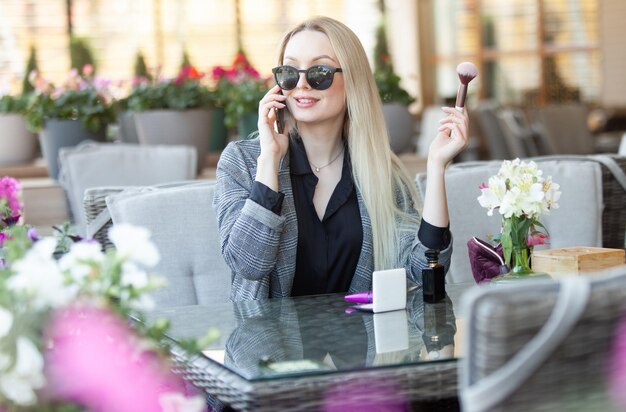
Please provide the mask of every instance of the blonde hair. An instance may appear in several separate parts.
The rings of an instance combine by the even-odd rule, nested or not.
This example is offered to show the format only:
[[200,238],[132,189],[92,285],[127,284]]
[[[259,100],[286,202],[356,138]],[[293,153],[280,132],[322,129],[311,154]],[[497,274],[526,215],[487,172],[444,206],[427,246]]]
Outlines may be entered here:
[[[418,220],[417,214],[409,213],[417,198],[417,193],[413,182],[403,168],[399,159],[391,150],[380,98],[365,51],[358,37],[343,23],[327,17],[316,17],[302,23],[285,35],[280,46],[278,60],[281,65],[285,49],[292,36],[300,31],[309,30],[322,32],[328,37],[337,57],[339,65],[343,70],[347,109],[347,114],[344,126],[344,135],[347,139],[352,165],[353,177],[357,188],[361,194],[371,220],[374,251],[374,262],[375,270],[394,268],[404,266],[408,250],[399,250],[399,239],[403,232],[409,230],[416,232]],[[293,119],[287,114],[287,119],[292,127],[296,125]],[[397,197],[396,188],[400,188],[401,198]]]

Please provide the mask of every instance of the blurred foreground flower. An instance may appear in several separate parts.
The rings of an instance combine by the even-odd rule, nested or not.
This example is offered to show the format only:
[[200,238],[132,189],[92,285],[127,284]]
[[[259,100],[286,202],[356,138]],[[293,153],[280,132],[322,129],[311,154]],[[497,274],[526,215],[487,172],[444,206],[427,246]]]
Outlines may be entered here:
[[[148,293],[164,283],[162,279],[144,270],[158,262],[158,253],[145,229],[118,224],[110,230],[110,236],[115,246],[122,250],[109,249],[105,255],[96,242],[78,242],[59,260],[54,259],[57,240],[50,238],[34,240],[25,226],[15,226],[3,246],[4,266],[0,267],[0,410],[30,410],[34,407],[50,410],[67,410],[68,403],[75,403],[90,410],[105,411],[158,411],[175,402],[179,410],[194,411],[204,410],[202,397],[186,397],[183,382],[168,370],[166,358],[158,346],[168,324],[158,320],[153,326],[143,322],[129,322],[129,315],[143,320],[142,310],[154,306]],[[136,250],[131,251],[125,242],[134,238]]]
[[184,385],[181,379],[168,370],[154,352],[142,349],[142,344],[123,321],[109,310],[92,306],[80,306],[76,305],[56,312],[48,327],[48,338],[54,345],[46,351],[46,374],[49,383],[48,388],[56,396],[82,405],[91,410],[114,411],[160,411],[160,396],[171,393],[184,393]]
[[9,176],[0,177],[0,229],[16,222],[19,218],[21,214],[22,206],[20,199],[21,186],[17,180]]

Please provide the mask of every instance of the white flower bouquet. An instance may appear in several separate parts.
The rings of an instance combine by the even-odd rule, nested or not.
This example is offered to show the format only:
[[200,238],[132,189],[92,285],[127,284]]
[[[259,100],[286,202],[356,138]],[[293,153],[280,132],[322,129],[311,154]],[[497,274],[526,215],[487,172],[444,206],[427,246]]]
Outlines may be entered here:
[[552,180],[551,176],[544,177],[542,172],[533,161],[524,162],[519,159],[503,161],[501,168],[497,174],[489,178],[488,183],[482,183],[480,187],[481,191],[478,201],[482,207],[487,208],[489,217],[497,209],[502,218],[502,232],[493,240],[499,240],[502,245],[505,260],[514,273],[530,271],[529,262],[529,253],[535,245],[544,244],[549,237],[545,228],[538,220],[540,215],[549,214],[552,209],[558,208],[558,201],[561,195],[560,186]]

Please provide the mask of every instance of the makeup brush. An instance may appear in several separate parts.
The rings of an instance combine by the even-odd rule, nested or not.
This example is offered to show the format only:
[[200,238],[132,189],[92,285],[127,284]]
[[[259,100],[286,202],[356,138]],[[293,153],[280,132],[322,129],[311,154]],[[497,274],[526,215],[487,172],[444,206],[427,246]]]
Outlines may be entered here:
[[457,94],[455,108],[460,111],[462,111],[465,104],[468,86],[469,82],[473,80],[478,74],[478,69],[473,63],[469,62],[463,62],[458,65],[456,70],[459,77],[460,83]]

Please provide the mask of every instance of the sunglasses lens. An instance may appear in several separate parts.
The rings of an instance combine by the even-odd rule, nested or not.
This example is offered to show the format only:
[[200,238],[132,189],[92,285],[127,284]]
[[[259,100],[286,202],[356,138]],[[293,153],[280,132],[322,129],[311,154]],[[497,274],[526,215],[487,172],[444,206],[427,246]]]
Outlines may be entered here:
[[323,90],[327,89],[331,86],[333,79],[333,72],[329,68],[322,66],[313,66],[309,68],[306,74],[306,79],[310,86],[315,89],[319,90]]
[[275,69],[275,78],[276,82],[280,88],[286,90],[290,90],[295,88],[298,82],[299,78],[299,74],[296,69],[288,66],[281,66]]

